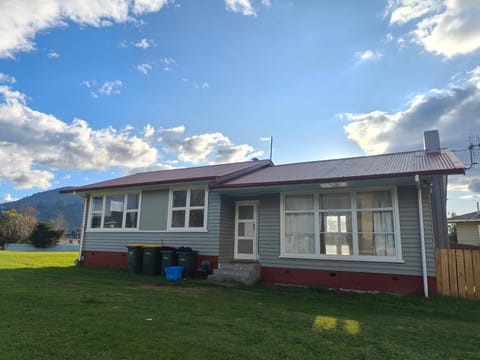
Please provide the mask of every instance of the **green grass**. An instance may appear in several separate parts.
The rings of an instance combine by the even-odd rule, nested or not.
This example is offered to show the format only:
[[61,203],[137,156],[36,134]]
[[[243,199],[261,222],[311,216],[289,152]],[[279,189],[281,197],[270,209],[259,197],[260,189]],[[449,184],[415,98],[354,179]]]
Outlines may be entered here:
[[75,253],[30,253],[0,252],[0,359],[480,359],[480,302],[437,297],[429,299],[383,295],[327,292],[321,289],[245,287],[226,288],[209,285],[199,281],[164,282],[157,277],[128,274],[122,271],[72,267]]

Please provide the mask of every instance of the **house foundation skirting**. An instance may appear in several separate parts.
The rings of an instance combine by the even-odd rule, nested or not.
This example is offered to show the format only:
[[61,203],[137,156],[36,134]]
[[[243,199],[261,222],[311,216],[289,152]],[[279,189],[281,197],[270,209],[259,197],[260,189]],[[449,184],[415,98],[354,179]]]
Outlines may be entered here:
[[[322,270],[301,269],[287,268],[262,267],[261,272],[262,282],[265,284],[279,284],[309,286],[318,286],[326,288],[344,289],[366,291],[377,291],[387,293],[410,294],[423,292],[423,283],[422,276],[401,275],[393,274],[385,274],[354,272],[346,272]],[[428,277],[428,285],[431,292],[436,294],[436,281],[435,277]]]
[[[87,266],[96,267],[116,269],[127,269],[127,252],[119,252],[97,251],[83,250],[82,255],[84,258],[83,265]],[[199,254],[197,257],[197,268],[202,260],[208,260],[211,262],[212,268],[218,267],[218,256],[213,256],[203,255]]]

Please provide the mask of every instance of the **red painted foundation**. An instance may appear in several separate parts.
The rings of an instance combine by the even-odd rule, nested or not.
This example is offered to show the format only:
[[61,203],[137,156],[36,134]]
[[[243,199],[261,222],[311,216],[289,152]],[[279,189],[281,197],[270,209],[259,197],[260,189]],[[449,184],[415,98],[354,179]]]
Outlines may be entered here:
[[[83,265],[87,266],[107,268],[118,269],[127,269],[127,252],[117,252],[95,251],[87,251],[83,250],[82,254],[84,258]],[[202,260],[208,260],[211,262],[212,268],[218,268],[218,257],[215,256],[199,255],[197,257],[197,268]]]
[[[361,273],[362,272],[345,272],[320,270],[298,269],[284,268],[262,267],[262,282],[265,284],[282,284],[308,286],[320,286],[326,288],[345,289],[367,291],[377,291],[387,293],[408,294],[423,293],[423,281],[421,276],[416,276],[389,274]],[[428,277],[429,292],[436,293],[436,284],[435,277]]]

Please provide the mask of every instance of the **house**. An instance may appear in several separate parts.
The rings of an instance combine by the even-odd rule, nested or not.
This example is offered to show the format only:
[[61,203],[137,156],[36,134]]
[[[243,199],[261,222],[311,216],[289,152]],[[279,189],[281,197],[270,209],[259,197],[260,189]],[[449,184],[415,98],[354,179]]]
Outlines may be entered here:
[[[432,200],[437,189],[433,187],[433,179],[440,178],[439,184],[446,184],[446,176],[454,174],[464,174],[464,166],[450,150],[438,148],[438,131],[427,133],[425,150],[331,160],[278,165],[265,160],[141,173],[71,189],[85,198],[81,253],[85,265],[119,268],[126,268],[127,243],[136,243],[187,246],[199,251],[199,260],[208,259],[215,268],[229,262],[248,261],[259,263],[261,270],[261,281],[266,284],[277,283],[402,293],[435,291],[434,227],[432,214],[438,213]],[[446,227],[446,217],[441,225]]]
[[468,213],[462,215],[454,216],[448,219],[448,223],[455,224],[457,233],[457,243],[463,245],[480,246],[480,211],[478,210],[475,212]]

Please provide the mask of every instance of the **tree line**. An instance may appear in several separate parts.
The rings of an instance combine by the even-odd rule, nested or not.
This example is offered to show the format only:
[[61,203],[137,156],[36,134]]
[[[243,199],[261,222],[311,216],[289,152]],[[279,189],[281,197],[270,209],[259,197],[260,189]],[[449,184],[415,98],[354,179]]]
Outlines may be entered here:
[[68,224],[62,214],[49,221],[38,221],[36,215],[36,209],[30,206],[26,206],[18,210],[12,209],[1,212],[0,221],[0,248],[4,248],[5,244],[10,243],[23,243],[32,244],[36,247],[44,248],[56,245],[63,236],[68,228]]

